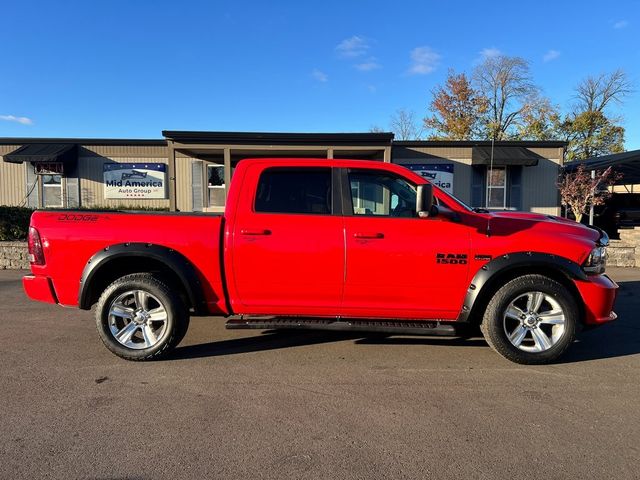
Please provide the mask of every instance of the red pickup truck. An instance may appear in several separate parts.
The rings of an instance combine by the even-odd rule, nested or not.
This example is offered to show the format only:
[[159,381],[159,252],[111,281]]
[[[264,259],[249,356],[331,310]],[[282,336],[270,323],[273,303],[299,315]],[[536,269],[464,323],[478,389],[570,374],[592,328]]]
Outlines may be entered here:
[[239,161],[231,183],[224,215],[189,213],[134,213],[79,211],[38,211],[33,214],[28,238],[32,273],[23,278],[24,290],[32,299],[89,310],[96,304],[95,317],[99,335],[108,349],[129,361],[155,359],[167,354],[185,335],[191,315],[228,316],[227,328],[298,328],[343,330],[405,335],[459,335],[478,325],[490,346],[509,360],[527,364],[551,363],[568,348],[580,329],[612,321],[617,285],[604,274],[607,238],[605,233],[555,216],[472,209],[402,166],[373,161],[310,159],[260,159]]

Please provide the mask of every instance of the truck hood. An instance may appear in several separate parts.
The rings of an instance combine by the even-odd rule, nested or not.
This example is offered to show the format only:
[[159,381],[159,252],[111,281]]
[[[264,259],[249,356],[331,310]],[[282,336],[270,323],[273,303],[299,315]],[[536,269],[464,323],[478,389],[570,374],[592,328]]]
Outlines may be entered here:
[[534,229],[539,232],[570,235],[585,238],[594,242],[602,241],[603,243],[608,242],[608,238],[603,231],[595,227],[589,227],[568,219],[551,215],[523,212],[510,212],[493,212],[488,214],[488,228],[493,233],[497,233],[506,230],[517,229]]

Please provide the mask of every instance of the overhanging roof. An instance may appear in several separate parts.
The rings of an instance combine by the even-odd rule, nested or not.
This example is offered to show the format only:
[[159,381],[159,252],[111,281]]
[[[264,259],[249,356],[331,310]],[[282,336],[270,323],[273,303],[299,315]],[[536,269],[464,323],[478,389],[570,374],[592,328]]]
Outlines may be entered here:
[[622,178],[615,183],[618,184],[636,184],[640,183],[640,150],[634,150],[625,152],[575,161],[567,163],[563,167],[565,171],[572,172],[576,170],[580,165],[584,165],[586,170],[604,170],[611,166],[614,171],[622,174]]
[[496,146],[487,145],[483,146],[474,146],[472,150],[472,165],[482,165],[507,166],[536,166],[539,160],[545,158],[540,155],[522,146]]
[[181,143],[224,144],[239,145],[303,145],[352,146],[391,146],[394,134],[389,132],[381,133],[284,133],[262,132],[220,132],[198,131],[165,131],[161,133],[169,140]]
[[27,144],[22,146],[10,153],[4,155],[4,161],[18,164],[26,162],[34,163],[63,163],[69,165],[75,164],[77,158],[76,145],[68,143],[38,143],[36,144]]
[[105,138],[101,139],[91,138],[53,138],[13,137],[0,137],[0,145],[17,145],[36,144],[51,143],[76,144],[80,146],[105,146],[109,145],[128,146],[166,146],[167,143],[165,139],[109,139]]

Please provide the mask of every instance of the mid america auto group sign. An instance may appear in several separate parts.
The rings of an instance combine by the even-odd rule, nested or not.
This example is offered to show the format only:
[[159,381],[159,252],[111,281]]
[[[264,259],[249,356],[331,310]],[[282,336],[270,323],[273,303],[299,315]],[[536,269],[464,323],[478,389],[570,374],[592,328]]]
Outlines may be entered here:
[[103,167],[104,183],[104,194],[106,199],[166,199],[166,164],[160,163],[105,163]]

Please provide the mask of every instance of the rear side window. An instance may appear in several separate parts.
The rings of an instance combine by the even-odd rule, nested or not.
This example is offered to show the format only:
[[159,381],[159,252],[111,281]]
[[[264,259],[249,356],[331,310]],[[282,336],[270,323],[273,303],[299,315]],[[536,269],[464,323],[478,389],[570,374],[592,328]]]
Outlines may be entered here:
[[320,214],[331,214],[331,168],[271,168],[264,171],[259,179],[255,204],[255,211],[269,213]]

